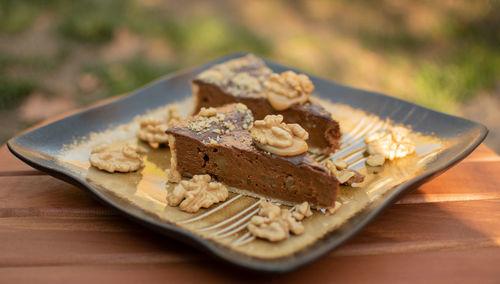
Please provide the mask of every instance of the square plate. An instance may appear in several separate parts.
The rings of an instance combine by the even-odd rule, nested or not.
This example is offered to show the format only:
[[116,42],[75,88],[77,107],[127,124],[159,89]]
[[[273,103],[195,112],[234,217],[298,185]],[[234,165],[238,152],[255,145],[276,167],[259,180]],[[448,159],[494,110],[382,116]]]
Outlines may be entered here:
[[[274,272],[291,270],[313,261],[348,240],[374,219],[387,207],[397,201],[399,197],[441,173],[467,156],[480,144],[487,134],[487,129],[478,123],[430,110],[399,99],[384,95],[340,85],[308,74],[315,86],[315,94],[321,98],[362,111],[382,121],[390,120],[397,124],[407,125],[414,131],[443,142],[440,150],[432,155],[432,159],[425,159],[425,166],[419,172],[396,184],[392,185],[376,198],[371,200],[335,228],[290,254],[272,258],[265,258],[249,255],[208,237],[194,232],[174,222],[166,221],[117,195],[86,176],[92,170],[84,167],[76,171],[73,164],[61,162],[66,147],[82,137],[89,137],[93,133],[105,131],[113,127],[130,123],[136,116],[161,106],[191,97],[190,79],[203,70],[227,60],[244,55],[234,54],[194,69],[177,72],[156,81],[128,95],[106,104],[91,108],[15,137],[8,141],[8,147],[16,156],[28,164],[49,174],[73,184],[90,192],[106,204],[116,209],[128,217],[163,234],[203,249],[233,264],[250,269]],[[361,139],[375,124],[358,121],[353,124],[352,133],[348,132],[346,136],[351,143],[345,148],[353,147],[353,142]],[[275,72],[294,69],[266,60],[266,64]]]

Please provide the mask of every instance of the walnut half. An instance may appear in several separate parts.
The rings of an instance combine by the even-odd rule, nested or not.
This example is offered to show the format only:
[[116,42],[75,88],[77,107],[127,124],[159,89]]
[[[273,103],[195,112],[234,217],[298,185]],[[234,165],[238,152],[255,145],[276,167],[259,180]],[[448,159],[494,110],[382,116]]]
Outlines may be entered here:
[[164,119],[157,118],[149,116],[144,117],[140,121],[140,127],[136,134],[138,138],[144,141],[151,143],[156,143],[163,144],[167,143],[168,137],[166,133],[167,128],[177,122],[182,120],[182,117],[175,106],[168,107],[166,115]]
[[[263,200],[260,205],[260,209],[258,215],[253,217],[252,218],[247,228],[254,236],[274,242],[283,240],[289,237],[290,232],[293,234],[298,235],[302,234],[304,230],[302,223],[298,221],[296,217],[286,209],[282,209],[277,205]],[[306,205],[302,204],[297,207],[295,207],[294,212],[301,212],[302,219],[313,214],[310,211],[309,204]]]
[[309,134],[298,124],[289,124],[283,123],[283,115],[268,115],[262,120],[256,120],[250,130],[253,139],[256,145],[260,148],[271,153],[283,156],[293,156],[301,154],[307,151],[308,147],[305,141],[309,138]]
[[299,205],[295,205],[292,215],[296,220],[300,221],[306,217],[310,217],[312,214],[312,212],[310,206],[308,202],[304,202]]
[[198,211],[201,208],[207,208],[216,203],[224,201],[228,198],[228,190],[224,185],[218,182],[211,182],[211,177],[208,175],[195,175],[190,181],[181,181],[174,189],[172,193],[168,195],[168,202],[170,206],[178,206],[183,211],[194,213]]
[[146,117],[140,120],[140,127],[136,134],[138,138],[144,141],[151,143],[167,143],[168,138],[166,131],[168,127],[166,122],[160,119],[152,117]]
[[119,149],[111,149],[106,145],[101,145],[92,150],[89,160],[91,165],[97,168],[111,173],[116,172],[130,172],[135,171],[144,166],[143,160],[141,154],[144,151],[136,145],[128,144]]
[[370,155],[374,155],[378,154],[384,156],[385,159],[393,160],[395,159],[404,157],[415,152],[415,143],[410,139],[409,134],[409,130],[403,127],[394,127],[389,130],[385,130],[373,133],[365,138],[365,142],[367,145],[367,150]]
[[272,74],[264,83],[266,90],[266,95],[271,106],[278,111],[288,109],[291,105],[308,101],[310,94],[314,91],[314,86],[306,74],[297,74],[292,71],[287,71],[280,74]]
[[354,183],[360,183],[364,181],[364,175],[354,170],[347,168],[347,162],[338,160],[334,161],[330,160],[327,160],[324,165],[330,173],[336,177],[340,184],[348,185],[352,185]]

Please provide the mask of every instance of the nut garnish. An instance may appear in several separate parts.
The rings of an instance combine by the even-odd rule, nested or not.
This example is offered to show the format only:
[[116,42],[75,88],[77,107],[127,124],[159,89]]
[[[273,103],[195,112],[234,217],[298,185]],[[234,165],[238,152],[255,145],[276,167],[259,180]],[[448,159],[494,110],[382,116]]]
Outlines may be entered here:
[[269,102],[273,108],[279,111],[289,108],[292,104],[303,103],[309,100],[309,95],[314,91],[314,86],[308,77],[304,74],[297,74],[292,71],[287,71],[280,74],[272,74],[264,83],[266,90],[266,94]]
[[346,170],[341,170],[343,171],[339,171],[337,175],[336,175],[339,182],[339,183],[343,184],[349,181],[349,179],[353,178],[355,175],[356,174],[352,171]]
[[300,221],[306,217],[310,217],[312,214],[312,212],[310,206],[308,202],[304,202],[298,205],[295,205],[292,215],[296,220]]
[[409,138],[409,130],[405,128],[401,127],[394,127],[389,130],[385,130],[374,133],[370,135],[365,138],[365,143],[367,143],[367,150],[370,155],[379,154],[385,157],[386,159],[393,160],[397,158],[401,158],[413,153],[415,150],[415,145],[413,141]]
[[345,160],[341,159],[338,159],[333,162],[337,170],[343,170],[347,168],[348,166],[347,162]]
[[[200,115],[199,115],[193,119],[191,119],[188,128],[194,131],[201,133],[208,132],[211,128],[213,125],[218,124],[224,121],[225,117],[223,114],[216,114],[216,110],[213,108],[206,109],[202,108],[200,111]],[[203,112],[206,116],[201,115],[202,110]],[[211,109],[215,110],[215,115],[213,112]]]
[[[354,170],[350,169],[347,168],[347,162],[345,169],[343,163],[335,162],[331,160],[327,160],[324,165],[328,171],[336,177],[340,184],[348,185],[352,185],[354,183],[359,183],[364,181],[364,175],[363,175],[358,172]],[[340,166],[339,168],[337,165],[338,163]]]
[[283,115],[267,115],[264,119],[255,121],[250,129],[252,137],[256,145],[260,148],[271,153],[283,156],[293,156],[301,154],[307,151],[308,147],[305,141],[309,138],[309,134],[298,124],[289,124],[283,123]]
[[217,84],[226,84],[228,81],[229,76],[226,74],[217,69],[210,69],[203,72],[198,75],[198,79],[202,80],[208,83]]
[[211,117],[216,115],[217,113],[216,109],[212,107],[206,108],[204,107],[203,106],[199,112],[199,116],[204,117]]
[[366,161],[366,162],[369,166],[373,166],[374,167],[383,165],[385,162],[385,158],[383,155],[379,154],[372,154],[374,155],[369,155],[369,156]]
[[335,201],[335,203],[334,207],[330,207],[326,209],[328,213],[328,215],[331,215],[338,211],[342,205],[342,203],[338,201]]
[[183,119],[176,107],[170,106],[167,110],[166,114],[165,119],[161,119],[149,116],[145,117],[140,120],[140,127],[136,134],[138,138],[144,141],[151,143],[167,143],[168,138],[166,132],[167,128],[177,122]]
[[169,106],[167,110],[167,112],[165,118],[167,125],[170,126],[174,124],[179,121],[183,120],[183,118],[179,111],[177,107],[173,106]]
[[194,213],[198,211],[201,208],[207,208],[216,203],[224,201],[228,198],[228,190],[224,185],[218,182],[211,182],[211,177],[208,175],[195,175],[190,181],[181,181],[174,189],[172,193],[168,195],[168,202],[170,206],[178,206],[183,211]]
[[265,66],[261,59],[253,55],[249,54],[250,55],[235,59],[216,65],[209,69],[204,71],[197,76],[197,79],[201,80],[207,83],[213,84],[225,87],[233,94],[238,95],[252,93],[261,93],[263,90],[263,81],[273,72]]
[[262,91],[262,87],[261,83],[258,78],[252,76],[247,72],[241,72],[231,78],[231,82],[233,83],[236,88],[242,91],[255,93],[260,92]]
[[111,149],[106,145],[101,145],[95,148],[91,153],[89,160],[91,165],[101,170],[104,170],[111,173],[116,172],[128,172],[135,171],[144,166],[143,160],[141,154],[143,153],[143,149],[140,149],[137,145],[129,144],[119,149]]
[[140,120],[140,128],[138,129],[136,134],[139,139],[152,143],[166,143],[168,139],[166,132],[168,127],[166,122],[162,120],[152,117],[146,117]]
[[221,141],[222,136],[236,130],[247,129],[252,125],[254,119],[251,110],[245,105],[240,103],[234,104],[234,109],[230,108],[231,109],[226,108],[222,110],[213,107],[205,108],[201,108],[200,112],[195,117],[188,120],[188,128],[193,131],[202,134],[208,133],[213,135],[206,136],[202,138],[202,142],[210,144],[217,144]]
[[304,229],[303,225],[295,219],[289,211],[285,209],[281,209],[278,205],[263,200],[260,205],[260,209],[257,216],[252,217],[251,221],[247,228],[254,236],[274,242],[283,240],[289,237],[290,232],[293,234],[298,235],[303,233]]
[[355,183],[360,183],[364,181],[365,176],[358,172],[354,170],[350,169],[346,169],[339,171],[337,175],[337,178],[341,184],[347,185],[351,185]]
[[237,110],[243,113],[247,112],[248,111],[248,107],[244,104],[240,103],[237,103],[235,106]]

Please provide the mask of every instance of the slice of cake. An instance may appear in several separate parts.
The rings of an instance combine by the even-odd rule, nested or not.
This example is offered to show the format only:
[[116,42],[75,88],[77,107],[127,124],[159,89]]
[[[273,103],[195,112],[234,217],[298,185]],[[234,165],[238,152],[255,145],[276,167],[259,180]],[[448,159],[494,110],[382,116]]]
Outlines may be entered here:
[[334,206],[340,183],[326,168],[315,161],[307,152],[308,146],[305,141],[309,135],[299,124],[286,124],[281,122],[282,116],[268,116],[265,120],[255,121],[252,113],[244,104],[238,103],[215,108],[204,108],[194,117],[170,127],[167,131],[169,144],[172,156],[169,177],[170,181],[178,182],[182,176],[190,177],[195,175],[208,174],[226,185],[244,190],[244,194],[255,196],[263,196],[289,203],[301,203],[305,201],[316,207],[325,208]]
[[282,114],[286,123],[299,123],[309,134],[308,145],[324,152],[332,152],[338,148],[341,135],[339,125],[323,107],[310,101],[308,96],[314,91],[314,86],[307,76],[289,71],[279,74],[273,73],[262,60],[253,55],[248,55],[215,66],[199,74],[192,82],[195,103],[194,114],[198,112],[202,107],[215,107],[238,102],[247,105],[253,113],[256,119],[261,119],[270,114]]

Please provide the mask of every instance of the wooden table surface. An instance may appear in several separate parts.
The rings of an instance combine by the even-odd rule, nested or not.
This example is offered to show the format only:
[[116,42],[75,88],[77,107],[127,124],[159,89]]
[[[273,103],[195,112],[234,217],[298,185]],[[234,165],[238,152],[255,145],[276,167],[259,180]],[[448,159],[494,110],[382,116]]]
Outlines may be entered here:
[[264,275],[237,269],[186,245],[154,233],[120,216],[113,210],[100,204],[84,191],[27,166],[13,156],[3,145],[0,149],[0,283],[43,281],[48,282],[143,282],[200,282],[271,281],[361,283],[413,282],[488,283],[500,283],[500,157],[485,146],[481,146],[463,161],[437,178],[404,197],[356,236],[345,244],[314,263],[292,272],[280,275]]

